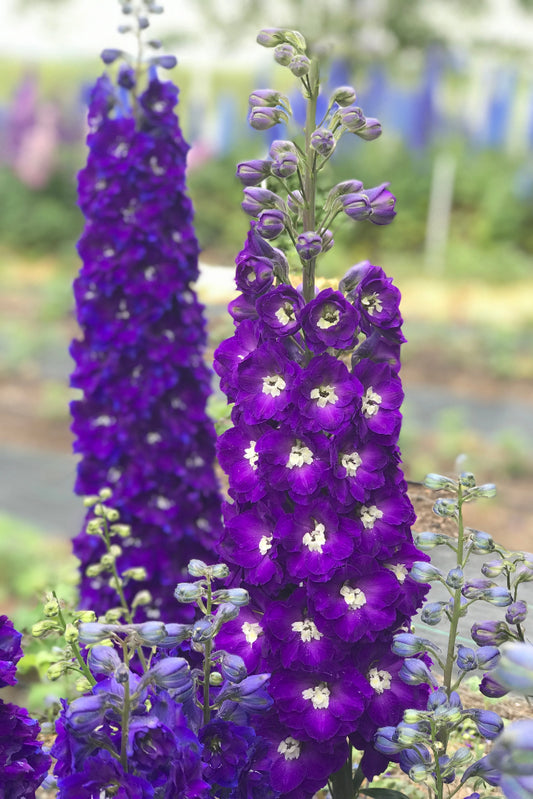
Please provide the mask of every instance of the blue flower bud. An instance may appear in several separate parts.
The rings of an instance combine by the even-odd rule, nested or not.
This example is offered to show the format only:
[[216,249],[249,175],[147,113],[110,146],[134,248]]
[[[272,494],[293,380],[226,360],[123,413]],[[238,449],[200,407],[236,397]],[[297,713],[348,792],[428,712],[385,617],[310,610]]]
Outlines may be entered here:
[[106,48],[101,52],[100,57],[104,64],[109,65],[115,62],[116,60],[124,55],[124,51],[120,49]]
[[295,174],[298,168],[298,157],[296,153],[290,152],[284,152],[284,153],[277,155],[271,164],[271,172],[275,177],[282,178],[286,178]]
[[178,657],[168,657],[162,659],[152,666],[145,676],[154,684],[166,690],[181,690],[187,683],[192,683],[192,679],[188,662],[184,658]]
[[238,607],[244,606],[248,604],[250,599],[249,594],[247,590],[242,588],[232,588],[227,591],[228,597],[228,601],[232,604]]
[[437,515],[443,518],[458,518],[458,505],[455,500],[448,498],[438,498],[434,504],[433,508],[433,512]]
[[442,571],[433,565],[433,564],[421,561],[415,561],[412,566],[409,575],[414,581],[421,583],[428,583],[434,581],[443,581],[444,575]]
[[259,214],[257,224],[255,229],[259,235],[268,240],[273,239],[280,235],[285,230],[285,221],[286,215],[281,209],[263,209]]
[[432,756],[426,746],[422,744],[416,744],[413,748],[402,750],[399,755],[399,764],[401,769],[413,779],[412,770],[415,769],[415,782],[420,781],[418,778],[423,769],[426,779],[430,772],[433,762]]
[[533,569],[525,563],[519,565],[516,569],[515,574],[513,580],[513,585],[517,585],[523,582],[532,581],[533,579]]
[[306,231],[298,236],[296,244],[296,249],[298,253],[303,261],[309,261],[316,257],[322,250],[322,241],[321,237],[317,232],[311,231]]
[[446,477],[442,474],[426,474],[422,483],[426,488],[430,488],[436,491],[446,490],[447,491],[457,491],[457,483],[450,477]]
[[448,544],[448,545],[453,542],[450,536],[429,531],[425,531],[418,534],[415,538],[415,543],[418,548],[424,551],[428,551],[439,545]]
[[331,97],[331,101],[336,103],[343,108],[354,104],[356,100],[356,93],[354,88],[350,86],[341,86],[334,90]]
[[449,571],[446,580],[446,584],[452,588],[457,589],[462,587],[464,583],[464,575],[463,570],[459,567],[455,567]]
[[283,121],[288,122],[288,115],[279,108],[253,106],[248,117],[248,122],[253,129],[262,131],[267,130]]
[[356,135],[366,141],[373,141],[382,135],[382,126],[379,119],[366,117],[364,126],[358,130],[354,131]]
[[512,642],[504,644],[501,648],[501,657],[499,662],[492,673],[493,677],[504,686],[508,689],[528,695],[533,693],[533,645],[520,642]]
[[491,672],[483,675],[483,676],[479,686],[480,693],[489,698],[499,698],[506,695],[509,691],[496,680],[495,680]]
[[129,91],[135,88],[136,84],[135,71],[128,66],[124,65],[120,68],[118,75],[117,80],[118,85],[125,89]]
[[471,628],[471,635],[474,641],[480,646],[490,645],[497,647],[512,638],[512,634],[505,622],[491,621],[484,621],[486,622],[474,623]]
[[287,43],[276,45],[274,52],[274,58],[277,63],[283,66],[288,66],[296,54],[295,48],[291,45]]
[[366,220],[370,216],[372,209],[370,203],[366,195],[361,193],[343,195],[341,199],[342,205],[342,210],[352,219],[356,221]]
[[425,730],[421,729],[421,725],[413,724],[407,724],[402,722],[396,726],[395,740],[404,747],[411,747],[415,744],[423,744],[427,739],[427,735]]
[[500,650],[494,646],[482,646],[476,651],[476,656],[478,664],[478,668],[482,669],[491,670],[498,662],[500,658]]
[[281,157],[285,153],[291,153],[297,155],[298,152],[293,142],[289,140],[274,140],[270,146],[269,152],[269,156],[272,160],[276,160]]
[[467,768],[461,778],[461,784],[463,784],[469,779],[473,777],[481,777],[490,785],[496,786],[500,785],[501,773],[490,764],[488,756],[485,756],[478,761]]
[[193,625],[191,638],[194,643],[204,643],[212,639],[217,634],[217,626],[212,619],[202,618]]
[[117,652],[110,646],[97,645],[92,647],[88,655],[87,664],[92,674],[112,674],[121,664],[121,660]]
[[89,645],[99,643],[108,638],[114,633],[121,630],[120,625],[106,624],[102,624],[95,622],[91,622],[87,623],[82,623],[79,627],[79,642],[84,645]]
[[483,594],[483,592],[493,587],[495,585],[492,581],[478,578],[465,583],[461,591],[462,595],[468,599],[473,599],[480,598]]
[[481,568],[481,572],[485,577],[490,578],[494,578],[499,576],[505,568],[506,564],[504,560],[500,559],[497,559],[484,563]]
[[[270,173],[270,162],[267,160],[253,160],[239,163],[237,167],[236,176],[244,186],[258,186]],[[197,577],[202,575],[193,575]]]
[[178,583],[174,592],[174,595],[178,602],[185,603],[194,603],[205,595],[205,590],[201,583],[198,582],[194,583],[187,583]]
[[214,579],[225,579],[229,574],[229,567],[224,563],[219,563],[208,567]]
[[468,489],[472,488],[476,486],[476,481],[475,476],[472,472],[462,471],[459,476],[459,482],[461,486]]
[[374,747],[383,754],[390,757],[397,754],[402,751],[403,747],[396,739],[396,727],[390,726],[378,728],[374,736]]
[[465,531],[469,535],[470,551],[476,554],[482,554],[492,552],[495,547],[494,541],[490,535],[484,532],[470,528],[466,528]]
[[202,577],[206,575],[208,568],[206,564],[202,560],[196,559],[191,559],[188,564],[187,569],[188,573],[192,576],[197,577]]
[[421,620],[426,624],[430,626],[434,626],[439,624],[442,618],[444,607],[447,602],[439,602],[427,603],[423,608],[421,612]]
[[442,707],[447,707],[462,710],[462,705],[458,692],[452,691],[449,697],[448,696],[445,689],[440,687],[429,694],[426,707],[428,711],[433,712]]
[[476,669],[478,664],[475,651],[472,648],[461,645],[459,645],[457,649],[457,665],[460,670],[464,671],[468,671]]
[[480,734],[488,740],[493,740],[499,735],[503,728],[503,721],[495,712],[487,710],[477,709],[471,709],[466,713],[474,722]]
[[137,22],[138,20],[138,23],[139,29],[143,30],[148,28],[150,26],[150,22],[148,18],[143,16],[139,16]]
[[114,677],[117,683],[123,685],[129,681],[130,677],[130,671],[124,663],[120,662],[114,673]]
[[338,118],[343,126],[350,132],[354,133],[364,127],[366,120],[362,109],[354,105],[342,107],[336,112],[337,119]]
[[495,484],[485,484],[471,489],[468,492],[468,498],[491,498],[495,496],[497,492]]
[[150,63],[158,67],[168,70],[174,68],[177,64],[177,60],[175,56],[171,55],[162,55],[160,56],[156,56],[150,59]]
[[247,671],[246,666],[242,658],[236,655],[225,652],[221,655],[220,663],[221,673],[225,679],[232,683],[240,683],[247,675]]
[[399,676],[402,681],[409,685],[414,685],[423,684],[434,685],[435,683],[434,679],[431,674],[427,665],[421,660],[414,658],[407,658],[404,662],[399,672]]
[[322,127],[315,130],[311,136],[310,144],[313,149],[323,156],[327,156],[331,154],[335,148],[336,144],[336,140],[332,131],[324,127]]
[[239,608],[234,603],[229,602],[227,603],[220,604],[217,610],[216,617],[218,628],[224,623],[234,619],[238,616],[239,612]]
[[333,235],[331,230],[326,229],[322,235],[322,252],[326,252],[334,246],[334,240]]
[[519,600],[509,605],[506,611],[505,618],[508,623],[512,625],[522,624],[526,620],[528,609],[527,603],[522,600]]
[[391,648],[392,652],[393,652],[401,657],[407,657],[428,651],[428,647],[432,649],[433,645],[429,640],[418,637],[409,633],[401,633],[394,636]]
[[265,28],[260,31],[256,39],[257,43],[265,47],[270,48],[274,47],[285,42],[284,31],[283,29],[275,28]]
[[148,646],[155,646],[164,641],[167,635],[167,631],[163,622],[153,621],[149,621],[136,625],[131,625],[134,627],[136,635],[142,644]]
[[191,637],[192,633],[192,625],[181,624],[177,623],[165,623],[166,634],[165,638],[159,642],[158,646],[167,649],[172,648]]
[[242,209],[248,214],[253,217],[258,216],[261,211],[265,209],[275,208],[284,209],[284,204],[282,199],[276,194],[269,190],[256,187],[246,187],[243,192],[245,197],[241,205]]
[[[488,760],[492,767],[499,770],[506,776],[533,776],[533,719],[520,719],[510,724],[496,741],[491,752],[488,756]],[[529,791],[523,792],[509,793],[505,792],[506,796],[520,797],[521,799],[532,795]]]
[[310,59],[306,55],[302,54],[297,54],[293,58],[288,65],[290,71],[297,77],[302,77],[308,74],[310,69],[311,63]]
[[104,710],[107,699],[106,694],[98,694],[79,697],[72,701],[67,708],[64,715],[65,725],[77,736],[84,736],[92,733],[95,729],[103,723],[104,717]]
[[271,89],[259,89],[252,92],[249,97],[249,105],[251,108],[256,107],[276,107],[281,101],[283,96],[278,91]]
[[508,590],[501,586],[494,586],[483,591],[480,598],[498,607],[506,607],[512,603],[512,596]]
[[465,746],[461,746],[453,753],[450,759],[450,766],[454,768],[462,768],[468,764],[472,760],[474,756],[472,750]]

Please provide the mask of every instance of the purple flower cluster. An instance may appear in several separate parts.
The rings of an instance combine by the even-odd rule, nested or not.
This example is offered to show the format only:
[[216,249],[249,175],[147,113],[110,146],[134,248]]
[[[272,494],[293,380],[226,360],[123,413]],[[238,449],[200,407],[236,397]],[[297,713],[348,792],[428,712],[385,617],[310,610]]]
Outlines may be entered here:
[[[51,760],[43,751],[41,743],[37,739],[40,729],[36,720],[32,719],[24,708],[0,700],[0,795],[17,799],[31,799],[47,774]],[[16,683],[16,665],[23,653],[20,646],[21,634],[15,630],[12,622],[3,614],[0,618],[0,688]]]
[[347,741],[365,752],[362,766],[368,777],[384,769],[389,759],[373,750],[373,734],[381,724],[398,724],[405,708],[425,705],[425,692],[400,680],[401,659],[389,651],[392,637],[413,615],[427,589],[408,577],[413,562],[421,559],[410,532],[414,517],[400,465],[398,442],[403,394],[399,373],[402,333],[398,291],[380,267],[365,262],[350,269],[337,290],[325,288],[306,304],[301,293],[286,282],[275,285],[283,255],[263,239],[253,222],[244,248],[237,258],[237,284],[242,293],[229,307],[237,325],[235,335],[222,343],[215,354],[215,367],[232,408],[233,427],[219,437],[218,457],[229,478],[230,501],[224,507],[225,529],[219,550],[223,559],[233,565],[235,581],[247,586],[252,604],[219,634],[218,644],[239,653],[250,668],[270,671],[274,711],[263,734],[269,736],[274,756],[273,785],[290,799],[309,798],[346,759]]
[[[198,276],[198,246],[192,223],[192,205],[185,193],[185,165],[188,146],[182,137],[176,115],[177,87],[152,75],[149,85],[137,98],[126,91],[136,85],[132,71],[121,70],[118,89],[105,75],[96,82],[89,110],[88,163],[79,176],[79,202],[87,222],[78,247],[83,264],[74,286],[78,321],[83,335],[72,342],[71,353],[76,363],[71,382],[83,395],[72,403],[74,450],[81,455],[75,489],[81,495],[96,494],[101,487],[110,485],[122,522],[132,527],[132,537],[123,541],[118,570],[145,567],[148,577],[134,589],[147,588],[153,596],[151,615],[175,609],[171,592],[180,575],[186,580],[186,565],[191,557],[207,557],[220,531],[220,502],[214,468],[214,432],[205,408],[210,389],[210,374],[202,359],[206,336],[203,309],[190,285]],[[105,551],[99,537],[79,534],[73,544],[82,566],[81,605],[102,614],[115,602],[114,591],[99,577],[86,577],[85,572]]]

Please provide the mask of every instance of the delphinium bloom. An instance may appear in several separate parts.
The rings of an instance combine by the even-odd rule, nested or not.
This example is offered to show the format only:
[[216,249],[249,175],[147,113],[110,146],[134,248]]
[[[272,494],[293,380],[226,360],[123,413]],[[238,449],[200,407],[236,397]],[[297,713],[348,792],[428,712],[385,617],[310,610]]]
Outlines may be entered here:
[[[267,159],[240,164],[237,174],[245,186],[243,208],[253,218],[245,245],[237,260],[236,282],[241,294],[229,306],[237,331],[216,350],[215,367],[232,408],[232,427],[219,438],[219,461],[229,477],[229,499],[224,508],[225,528],[219,552],[233,565],[233,579],[247,587],[253,599],[245,617],[228,625],[219,636],[219,645],[235,647],[250,667],[270,671],[274,708],[261,731],[271,741],[273,786],[291,799],[309,799],[349,757],[348,741],[364,752],[361,767],[368,778],[385,768],[389,758],[373,749],[373,736],[380,723],[400,723],[405,708],[425,706],[427,689],[405,684],[398,675],[404,661],[390,650],[393,635],[408,624],[427,590],[408,576],[413,562],[426,558],[414,546],[410,528],[415,517],[407,492],[398,445],[403,394],[399,375],[402,334],[398,290],[380,267],[364,262],[349,269],[337,288],[315,286],[316,257],[333,246],[332,223],[339,214],[381,225],[393,221],[396,200],[385,184],[367,190],[359,180],[348,180],[331,188],[322,208],[316,205],[317,175],[344,132],[371,139],[380,134],[380,125],[355,106],[355,91],[347,86],[334,91],[319,129],[315,122],[319,84],[317,63],[307,58],[305,41],[299,32],[273,29],[261,32],[257,41],[274,49],[275,59],[300,77],[308,108],[303,141],[273,141]],[[287,99],[271,89],[252,93],[250,124],[262,131],[291,114]],[[291,241],[299,258],[304,280],[290,275]],[[271,244],[283,232],[280,248]],[[268,188],[259,185],[267,176]]]
[[[38,722],[30,717],[26,709],[0,700],[0,796],[30,799],[35,796],[35,792],[46,776],[51,760],[43,751],[42,745],[37,739],[40,729]],[[11,620],[3,614],[0,618],[0,688],[16,683],[16,666],[23,654],[20,646],[21,634],[15,630]]]
[[[76,363],[71,382],[83,395],[72,403],[74,449],[80,456],[75,491],[81,495],[96,494],[103,486],[110,486],[122,522],[132,528],[131,536],[122,539],[119,570],[145,569],[147,578],[125,588],[128,600],[140,589],[148,589],[153,600],[144,607],[153,618],[171,608],[171,590],[191,557],[207,557],[220,531],[220,502],[214,468],[214,431],[205,410],[210,389],[210,372],[201,358],[207,340],[203,310],[191,285],[198,278],[198,246],[193,227],[193,209],[185,187],[186,145],[174,110],[179,93],[173,83],[160,80],[155,69],[174,65],[173,57],[155,55],[142,59],[143,66],[134,70],[122,63],[114,82],[107,74],[100,78],[93,89],[89,111],[88,162],[79,175],[79,202],[87,223],[78,247],[83,263],[74,288],[81,337],[73,341],[70,351]],[[104,551],[99,540],[81,533],[74,541],[74,551],[81,561],[81,605],[103,614],[110,606],[114,591],[100,576],[96,565]],[[141,30],[147,27],[151,3],[135,17],[128,3],[128,24]],[[101,56],[107,65],[121,57],[121,51],[106,50]]]

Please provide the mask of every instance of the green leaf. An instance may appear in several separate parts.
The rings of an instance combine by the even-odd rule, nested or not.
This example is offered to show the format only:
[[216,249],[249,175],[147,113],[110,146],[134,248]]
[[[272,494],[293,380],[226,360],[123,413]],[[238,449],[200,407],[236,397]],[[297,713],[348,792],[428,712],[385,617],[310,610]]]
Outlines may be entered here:
[[365,789],[360,789],[360,793],[371,797],[375,797],[375,799],[410,799],[407,795],[399,791],[391,789],[383,788],[363,788]]

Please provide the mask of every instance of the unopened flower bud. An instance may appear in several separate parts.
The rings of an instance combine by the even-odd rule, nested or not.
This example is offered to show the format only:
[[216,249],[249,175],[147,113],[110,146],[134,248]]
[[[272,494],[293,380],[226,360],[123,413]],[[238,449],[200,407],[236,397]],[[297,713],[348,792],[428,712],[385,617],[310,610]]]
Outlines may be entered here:
[[156,66],[160,67],[164,69],[169,70],[173,68],[177,65],[177,58],[172,55],[160,55],[150,59],[150,62]]
[[[113,608],[108,608],[104,616],[104,623],[109,624],[114,624],[121,620],[125,610],[121,607],[115,607]],[[103,621],[100,618],[99,621]]]
[[259,214],[256,228],[256,232],[265,239],[273,239],[280,235],[285,228],[285,214],[281,209],[263,209]]
[[489,698],[500,698],[504,696],[509,692],[507,688],[502,685],[493,677],[492,673],[485,673],[483,676],[479,686],[480,693]]
[[231,602],[227,602],[222,604],[218,607],[216,616],[218,629],[224,623],[231,620],[235,619],[239,614],[239,607]]
[[44,615],[48,618],[52,618],[58,615],[59,607],[57,599],[51,597],[45,604],[43,609]]
[[122,538],[127,538],[131,533],[131,526],[123,524],[113,524],[110,528],[111,534],[116,535]]
[[225,679],[233,683],[240,683],[247,675],[247,671],[246,666],[242,658],[236,655],[224,652],[221,658],[220,663],[221,672]]
[[278,91],[271,89],[259,89],[252,92],[249,97],[249,105],[251,108],[258,107],[270,107],[274,108],[280,103],[282,96]]
[[502,572],[506,566],[505,560],[500,559],[497,559],[484,563],[481,568],[481,572],[485,577],[490,578],[494,578],[499,576]]
[[482,484],[484,485],[477,486],[468,491],[468,498],[492,498],[496,496],[497,490],[495,484]]
[[79,638],[79,634],[78,630],[72,623],[68,623],[64,633],[64,637],[67,643],[73,643],[77,642]]
[[205,593],[205,590],[201,583],[179,583],[174,591],[174,595],[178,602],[185,603],[192,603],[203,597]]
[[253,106],[248,117],[248,122],[252,128],[262,131],[267,130],[276,125],[282,121],[288,121],[287,114],[278,108]]
[[456,501],[448,498],[438,498],[433,507],[433,512],[437,515],[443,518],[457,518],[458,514],[458,505]]
[[432,685],[435,683],[427,665],[421,660],[414,658],[407,658],[404,662],[399,672],[399,676],[402,681],[409,685],[427,684]]
[[100,565],[103,571],[104,570],[111,568],[115,562],[116,558],[110,553],[108,552],[101,557],[99,566]]
[[88,679],[84,676],[79,676],[75,683],[75,688],[78,693],[87,693],[92,687],[92,686]]
[[332,231],[330,229],[326,229],[322,235],[322,252],[326,252],[331,249],[334,245],[334,240]]
[[146,676],[156,685],[166,690],[179,690],[185,687],[186,684],[191,682],[191,678],[189,664],[184,658],[178,657],[165,657],[149,669]]
[[110,646],[97,645],[91,648],[88,655],[87,664],[92,674],[113,674],[120,665],[121,660],[117,652]]
[[478,665],[478,668],[486,670],[493,669],[500,659],[500,652],[498,648],[494,646],[481,646],[476,652],[476,657]]
[[115,62],[119,58],[124,55],[124,51],[119,49],[107,48],[101,51],[100,57],[104,64],[109,65]]
[[244,186],[258,186],[270,173],[270,162],[267,160],[253,160],[239,163],[237,167],[236,176]]
[[202,644],[212,639],[217,633],[217,626],[212,619],[204,618],[196,622],[193,626],[191,638],[194,643],[200,643]]
[[293,57],[288,66],[293,75],[297,77],[302,77],[308,74],[310,69],[311,63],[310,59],[306,55],[302,54],[298,54]]
[[459,645],[457,651],[457,667],[463,671],[468,671],[476,669],[478,664],[475,651],[469,647]]
[[286,152],[282,154],[279,154],[273,161],[270,166],[272,174],[276,177],[281,178],[286,178],[291,176],[296,173],[298,166],[298,158],[297,154],[290,152]]
[[143,581],[147,579],[147,573],[145,567],[133,567],[125,570],[122,574],[124,578],[133,580],[134,581]]
[[256,39],[257,43],[265,47],[270,48],[275,47],[285,42],[285,33],[284,29],[276,28],[265,28],[260,31]]
[[396,727],[393,726],[379,727],[374,736],[374,747],[380,752],[390,757],[390,756],[398,754],[404,748],[402,744],[398,743],[396,736]]
[[155,646],[164,641],[167,635],[167,631],[164,623],[160,621],[148,621],[138,625],[134,625],[136,635],[142,644],[149,646]]
[[300,257],[304,261],[310,261],[318,255],[322,249],[322,240],[320,235],[314,231],[306,231],[298,236],[296,244],[296,249]]
[[371,205],[371,213],[369,217],[370,222],[377,225],[387,225],[391,223],[396,215],[395,206],[396,198],[388,189],[388,183],[384,183],[376,187],[365,189],[365,193]]
[[341,198],[342,210],[352,219],[356,221],[361,221],[369,218],[372,208],[366,195],[362,193],[346,194]]
[[432,564],[422,561],[415,561],[412,566],[409,575],[414,581],[421,583],[426,583],[434,581],[443,581],[444,577],[443,572]]
[[293,213],[298,214],[300,213],[303,207],[304,202],[302,193],[298,190],[292,192],[287,198],[287,206]]
[[46,672],[46,676],[50,681],[54,681],[60,678],[67,670],[66,663],[62,662],[58,662],[50,665]]
[[218,687],[222,685],[224,681],[223,677],[220,673],[216,672],[211,672],[209,676],[209,684],[212,686]]
[[488,740],[493,740],[499,735],[503,728],[503,721],[495,712],[487,710],[475,709],[470,709],[468,712],[469,717],[473,720],[478,730],[482,736]]
[[38,622],[33,625],[31,630],[32,636],[37,638],[46,636],[48,633],[61,630],[57,622],[50,619],[46,619]]
[[426,487],[433,490],[442,490],[457,491],[457,483],[449,477],[443,475],[432,473],[428,473],[424,479],[423,484]]
[[449,571],[446,577],[446,584],[452,588],[457,589],[462,587],[464,583],[464,575],[463,570],[459,567],[455,567]]
[[125,664],[121,662],[117,667],[114,673],[114,677],[118,684],[123,684],[127,683],[130,677],[130,672],[128,668]]
[[481,599],[490,603],[498,607],[504,607],[509,606],[512,602],[512,596],[508,590],[501,586],[496,586],[489,588],[482,592]]
[[391,648],[392,652],[402,657],[407,657],[424,652],[428,651],[428,643],[431,648],[431,642],[427,640],[410,633],[401,633],[394,636]]
[[354,105],[352,105],[339,109],[336,113],[343,126],[350,132],[354,133],[365,125],[366,120],[362,109]]
[[315,130],[311,136],[310,144],[313,149],[323,156],[329,156],[336,146],[336,140],[332,131],[327,128],[322,127]]
[[521,600],[518,600],[507,607],[505,618],[508,623],[512,625],[521,624],[526,620],[528,609],[527,603]]
[[253,217],[257,217],[262,210],[266,209],[277,208],[283,210],[284,204],[282,199],[276,194],[269,190],[256,187],[246,187],[243,192],[244,196],[244,200],[241,204],[242,209],[248,214]]
[[84,497],[83,501],[83,505],[88,508],[92,507],[101,500],[100,499],[99,497],[94,495],[90,495],[92,496],[88,496]]
[[471,635],[474,641],[480,646],[484,646],[488,645],[497,647],[512,638],[511,631],[505,622],[491,621],[484,621],[486,622],[474,623],[471,628]]
[[441,623],[445,602],[434,602],[432,603],[427,603],[423,608],[421,612],[421,620],[430,626],[434,626]]
[[287,43],[276,45],[274,52],[274,58],[277,63],[283,66],[288,66],[296,54],[295,48],[291,45]]
[[474,474],[470,472],[465,471],[460,473],[459,478],[459,482],[462,487],[469,489],[473,488],[476,484],[476,480]]
[[494,541],[490,535],[484,532],[470,528],[465,528],[465,533],[469,536],[470,548],[471,552],[477,554],[482,554],[493,551],[495,547]]
[[249,594],[247,590],[242,588],[233,588],[228,590],[228,601],[232,604],[238,607],[244,606],[249,604],[250,599]]
[[382,135],[382,126],[379,119],[366,117],[364,126],[354,131],[355,134],[366,141],[373,141]]
[[533,694],[533,645],[520,642],[513,642],[511,643],[505,643],[501,648],[501,657],[499,662],[492,673],[492,675],[497,681],[510,690],[529,695]]
[[404,747],[411,747],[419,743],[424,743],[427,739],[426,733],[418,728],[414,725],[409,725],[403,722],[401,722],[396,728],[395,740]]
[[269,156],[272,160],[276,160],[282,156],[286,153],[291,153],[297,155],[298,152],[293,142],[289,140],[274,140],[270,146],[269,152]]
[[403,720],[404,724],[415,724],[419,722],[427,720],[427,713],[424,711],[412,709],[408,709],[404,711]]
[[354,104],[356,100],[356,93],[354,88],[350,86],[341,86],[334,90],[331,98],[332,102],[336,102],[340,107],[346,107]]
[[132,609],[143,606],[149,605],[152,601],[153,598],[151,593],[147,590],[142,590],[136,593],[132,601]]
[[158,647],[168,648],[172,648],[191,637],[192,631],[192,625],[181,624],[177,623],[165,623],[166,634],[164,639],[158,643]]
[[103,524],[102,520],[98,519],[92,519],[87,522],[86,528],[86,533],[89,535],[96,535],[100,534],[103,528]]

